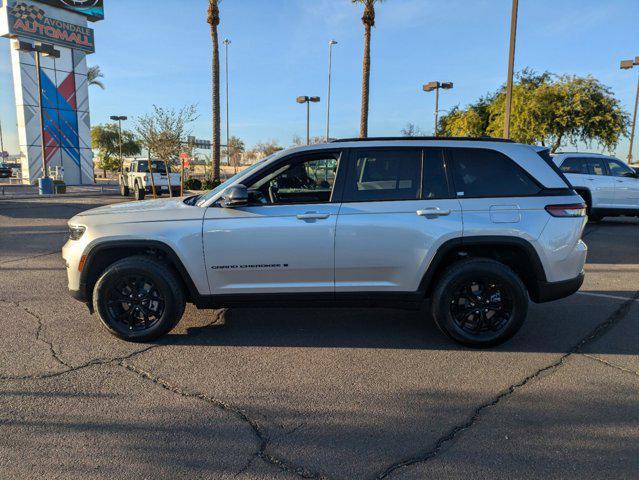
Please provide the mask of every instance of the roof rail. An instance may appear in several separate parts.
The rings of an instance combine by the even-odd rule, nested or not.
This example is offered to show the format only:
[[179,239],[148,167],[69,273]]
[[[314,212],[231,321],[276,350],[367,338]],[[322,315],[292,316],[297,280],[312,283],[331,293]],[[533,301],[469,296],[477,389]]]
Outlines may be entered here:
[[488,137],[445,137],[423,136],[415,136],[413,137],[401,136],[395,137],[378,137],[356,138],[344,138],[331,140],[330,143],[349,142],[381,141],[399,141],[422,140],[443,140],[466,141],[480,141],[493,142],[514,143],[512,140],[508,139]]

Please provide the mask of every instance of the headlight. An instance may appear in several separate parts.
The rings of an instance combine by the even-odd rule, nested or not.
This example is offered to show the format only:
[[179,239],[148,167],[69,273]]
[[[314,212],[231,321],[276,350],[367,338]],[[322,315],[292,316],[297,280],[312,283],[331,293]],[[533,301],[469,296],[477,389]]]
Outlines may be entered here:
[[86,229],[86,227],[82,226],[70,225],[69,228],[69,239],[74,241],[80,239],[84,233]]

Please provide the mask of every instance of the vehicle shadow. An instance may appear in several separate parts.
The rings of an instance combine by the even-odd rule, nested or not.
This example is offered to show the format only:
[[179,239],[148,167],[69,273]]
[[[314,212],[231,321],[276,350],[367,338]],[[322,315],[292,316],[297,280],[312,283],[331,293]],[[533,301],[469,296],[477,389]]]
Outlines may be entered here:
[[[157,341],[161,344],[240,347],[275,347],[396,349],[417,350],[464,350],[469,349],[454,342],[443,334],[435,325],[427,304],[419,311],[376,308],[306,308],[243,308],[229,309],[219,316],[220,321],[206,326],[191,326],[192,318],[198,314],[189,310],[177,332]],[[625,319],[628,325],[636,325],[639,314],[639,302],[632,300],[637,291],[593,291],[588,295],[574,295],[566,299],[544,304],[531,304],[528,317],[519,333],[509,341],[490,350],[509,352],[566,352],[574,350],[584,338],[589,338],[589,352],[594,353],[617,353],[617,345],[597,341]],[[624,352],[631,348],[635,354],[639,354],[639,342],[629,347],[624,343]]]

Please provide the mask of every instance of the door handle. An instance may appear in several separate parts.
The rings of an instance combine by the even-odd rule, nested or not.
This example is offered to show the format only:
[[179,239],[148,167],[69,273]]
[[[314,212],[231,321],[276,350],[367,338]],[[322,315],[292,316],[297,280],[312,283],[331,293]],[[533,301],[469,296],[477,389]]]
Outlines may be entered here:
[[425,217],[434,216],[446,216],[450,214],[452,210],[448,209],[440,209],[439,207],[435,207],[433,208],[427,208],[419,210],[416,211],[417,215],[420,216],[427,216]]
[[618,183],[624,183],[624,181],[622,180],[614,180]]
[[296,215],[296,218],[302,220],[311,220],[326,219],[330,217],[330,214],[326,213],[308,212],[307,213],[301,214]]
[[593,178],[587,178],[587,180],[591,181],[595,181],[594,180]]

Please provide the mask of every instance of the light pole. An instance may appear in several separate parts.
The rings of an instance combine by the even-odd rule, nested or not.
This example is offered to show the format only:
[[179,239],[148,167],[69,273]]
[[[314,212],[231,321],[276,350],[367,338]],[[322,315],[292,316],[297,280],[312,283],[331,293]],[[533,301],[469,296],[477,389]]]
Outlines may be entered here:
[[41,75],[40,56],[56,58],[60,58],[60,51],[54,49],[54,45],[38,43],[32,44],[20,40],[16,40],[13,45],[14,49],[27,52],[35,52],[36,73],[38,93],[40,120],[41,146],[42,166],[42,177],[39,181],[39,190],[40,194],[53,194],[53,183],[49,177],[47,172],[46,151],[44,120],[44,109],[42,103],[42,88]]
[[328,142],[330,137],[330,111],[331,89],[331,77],[332,55],[332,47],[338,43],[338,42],[333,39],[329,41],[329,50],[328,73],[328,81],[327,104],[327,114],[326,137],[326,142]]
[[423,91],[429,92],[434,90],[436,93],[435,105],[434,120],[434,136],[437,137],[438,135],[438,123],[439,101],[439,89],[445,89],[445,90],[453,88],[453,82],[444,82],[434,81],[427,84],[423,85]]
[[0,120],[0,159],[5,157],[1,157],[3,154],[4,156],[4,145],[3,138],[2,125]]
[[310,102],[316,103],[320,101],[320,97],[316,96],[298,96],[296,99],[297,103],[301,104],[306,103],[307,107],[307,140],[306,144],[309,145],[310,143]]
[[516,40],[517,21],[518,13],[518,0],[513,0],[512,6],[511,19],[510,41],[508,67],[506,95],[505,102],[504,127],[504,139],[510,139],[510,123],[512,99],[513,77],[514,64]]
[[120,167],[120,171],[122,174],[123,164],[122,141],[122,121],[126,121],[128,117],[126,116],[110,116],[110,119],[118,122],[119,130],[119,149]]
[[[635,100],[633,117],[631,129],[630,143],[628,157],[628,163],[631,164],[633,159],[632,154],[634,139],[638,106],[639,102],[639,80],[638,80],[636,97]],[[639,55],[633,60],[626,60],[621,62],[621,69],[631,69],[635,66],[639,66]]]
[[232,43],[228,38],[223,41],[225,48],[225,82],[226,92],[225,90],[226,98],[226,142],[227,162],[230,166],[230,157],[229,144],[230,146],[229,137],[229,86],[228,63],[228,46]]

